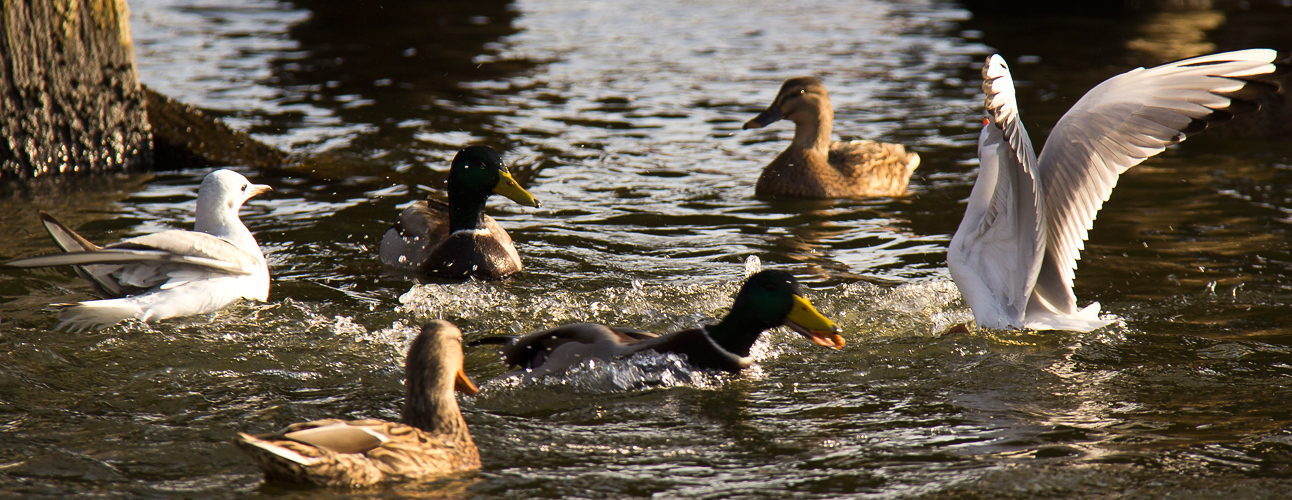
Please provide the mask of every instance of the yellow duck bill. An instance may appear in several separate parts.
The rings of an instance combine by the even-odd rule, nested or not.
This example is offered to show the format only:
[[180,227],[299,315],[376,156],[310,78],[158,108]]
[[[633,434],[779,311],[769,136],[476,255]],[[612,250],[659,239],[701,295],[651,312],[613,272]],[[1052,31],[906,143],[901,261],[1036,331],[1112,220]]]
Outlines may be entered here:
[[845,341],[840,334],[841,330],[836,324],[818,312],[808,299],[798,295],[793,295],[794,305],[784,322],[787,327],[799,333],[818,345],[838,350],[845,345]]
[[500,173],[500,178],[498,182],[495,186],[493,192],[512,200],[519,204],[536,208],[541,206],[541,202],[525,189],[521,187],[508,171],[505,170]]

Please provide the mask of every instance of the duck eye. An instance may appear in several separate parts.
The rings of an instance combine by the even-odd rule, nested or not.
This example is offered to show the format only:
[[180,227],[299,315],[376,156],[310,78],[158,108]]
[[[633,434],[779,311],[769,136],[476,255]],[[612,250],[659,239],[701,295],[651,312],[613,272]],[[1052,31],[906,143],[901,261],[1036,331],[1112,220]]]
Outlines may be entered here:
[[248,189],[249,185],[249,183],[244,183],[244,184],[241,189],[242,191],[246,191]]

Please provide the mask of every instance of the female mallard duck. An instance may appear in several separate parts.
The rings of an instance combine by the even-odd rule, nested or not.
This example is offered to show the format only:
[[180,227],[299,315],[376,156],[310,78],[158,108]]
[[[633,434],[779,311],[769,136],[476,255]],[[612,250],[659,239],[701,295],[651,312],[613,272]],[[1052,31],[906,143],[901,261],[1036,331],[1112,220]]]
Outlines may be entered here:
[[833,113],[827,89],[816,79],[811,77],[799,77],[786,80],[769,108],[744,124],[743,129],[760,128],[783,118],[795,122],[795,134],[791,144],[764,169],[756,185],[756,194],[762,196],[821,199],[880,196],[898,196],[905,193],[910,177],[921,161],[917,154],[907,152],[903,146],[866,140],[830,142]]
[[447,182],[448,203],[431,200],[415,202],[402,212],[398,220],[383,238],[379,254],[383,263],[432,276],[455,279],[474,278],[486,280],[501,279],[520,271],[523,266],[510,237],[494,219],[482,213],[488,196],[497,193],[525,206],[538,207],[540,202],[516,182],[493,149],[486,146],[470,146],[459,151],[453,159]]
[[474,470],[480,467],[479,453],[470,435],[455,398],[454,388],[472,395],[479,391],[463,372],[462,334],[459,329],[446,321],[437,320],[427,323],[410,347],[406,361],[406,400],[401,423],[372,420],[346,420],[334,419],[294,424],[277,433],[256,436],[240,433],[234,443],[254,458],[268,479],[332,486],[357,487],[388,480],[399,480]]
[[803,295],[796,279],[786,271],[761,271],[749,278],[738,293],[729,313],[717,324],[659,335],[639,330],[620,328],[591,323],[570,324],[517,337],[490,337],[475,341],[470,345],[503,344],[504,361],[535,376],[558,372],[588,359],[606,360],[645,351],[683,355],[690,364],[698,368],[736,372],[751,365],[750,348],[765,330],[783,324],[822,346],[837,350],[845,344],[838,326],[820,314]]

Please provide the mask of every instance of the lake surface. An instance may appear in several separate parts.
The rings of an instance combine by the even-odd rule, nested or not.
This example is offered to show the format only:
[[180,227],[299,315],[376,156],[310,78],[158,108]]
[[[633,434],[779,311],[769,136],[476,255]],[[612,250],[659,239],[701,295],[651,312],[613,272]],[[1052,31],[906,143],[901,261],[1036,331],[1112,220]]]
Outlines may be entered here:
[[[270,298],[207,316],[118,326],[93,333],[60,332],[46,304],[91,298],[89,288],[68,269],[5,273],[0,281],[0,489],[6,496],[190,498],[204,497],[765,498],[1283,498],[1292,487],[1292,142],[1241,126],[1200,135],[1128,172],[1101,213],[1076,274],[1079,302],[1099,301],[1119,322],[1092,333],[989,331],[943,336],[948,327],[972,319],[945,270],[945,247],[958,224],[977,169],[976,140],[982,117],[979,67],[988,53],[1001,52],[1012,65],[1024,121],[1037,141],[1085,90],[1116,73],[1196,54],[1252,47],[1292,48],[1292,9],[1264,2],[1207,10],[1101,16],[977,13],[948,1],[650,2],[549,1],[389,2],[380,7],[309,1],[134,0],[131,20],[142,82],[306,159],[300,168],[262,171],[232,167],[276,191],[246,204],[242,217],[266,250],[273,279]],[[259,432],[318,418],[399,418],[403,351],[423,321],[439,316],[457,323],[470,340],[589,320],[667,331],[709,321],[725,312],[751,260],[799,275],[816,307],[843,327],[848,347],[830,352],[780,328],[756,344],[757,366],[737,376],[694,373],[672,357],[650,357],[589,366],[543,381],[494,380],[506,371],[494,351],[468,349],[466,369],[484,391],[461,402],[485,464],[479,475],[349,492],[269,484],[230,441],[237,431]],[[493,145],[544,206],[533,210],[496,197],[487,209],[514,238],[527,272],[502,283],[425,283],[382,267],[375,255],[381,237],[403,206],[439,191],[453,153],[468,142]],[[832,92],[837,136],[903,143],[923,157],[907,197],[869,200],[773,201],[753,196],[756,176],[793,135],[789,122],[744,132],[740,125],[768,105],[784,78],[815,74]],[[10,259],[54,250],[35,213],[45,209],[100,244],[168,228],[189,228],[201,169],[81,184],[86,193],[0,200],[0,257]]]

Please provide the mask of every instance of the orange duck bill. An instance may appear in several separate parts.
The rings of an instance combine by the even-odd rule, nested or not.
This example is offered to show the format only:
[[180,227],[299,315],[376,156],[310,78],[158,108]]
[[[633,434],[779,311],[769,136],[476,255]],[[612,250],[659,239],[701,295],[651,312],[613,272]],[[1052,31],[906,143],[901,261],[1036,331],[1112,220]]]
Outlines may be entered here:
[[819,313],[807,299],[797,294],[793,296],[794,305],[783,324],[806,337],[817,345],[837,350],[845,346],[845,341],[840,334],[841,330],[836,324]]
[[480,392],[478,388],[460,368],[455,375],[455,389],[469,395],[474,395]]

